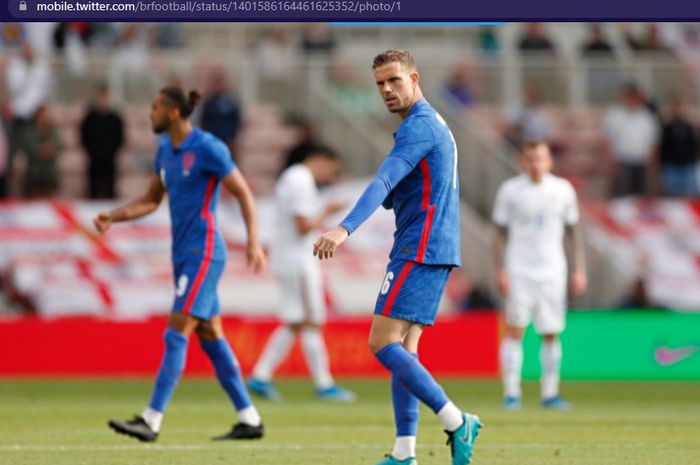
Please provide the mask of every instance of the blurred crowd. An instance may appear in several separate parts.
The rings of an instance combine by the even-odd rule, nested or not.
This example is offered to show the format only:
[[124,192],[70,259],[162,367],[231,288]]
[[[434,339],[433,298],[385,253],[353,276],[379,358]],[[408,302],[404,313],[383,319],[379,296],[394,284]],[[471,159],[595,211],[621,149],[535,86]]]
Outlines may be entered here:
[[[187,34],[182,24],[176,23],[4,23],[0,25],[0,103],[3,123],[0,127],[0,196],[51,197],[57,193],[61,182],[59,160],[65,145],[51,106],[55,88],[64,84],[56,78],[57,57],[75,81],[90,72],[89,50],[107,50],[110,64],[104,80],[96,85],[90,81],[90,96],[74,129],[84,155],[87,179],[85,197],[97,199],[115,197],[119,157],[129,142],[125,125],[124,94],[155,78],[149,71],[153,50],[179,50],[187,47]],[[698,123],[694,104],[700,85],[700,25],[693,23],[652,23],[633,26],[626,24],[590,24],[576,45],[578,60],[615,60],[635,54],[656,54],[679,60],[684,73],[696,80],[695,85],[656,95],[618,69],[592,67],[587,76],[591,102],[604,110],[595,116],[599,138],[593,151],[598,158],[591,163],[609,179],[608,196],[643,195],[697,196]],[[290,27],[274,26],[251,42],[260,77],[259,98],[289,107],[287,100],[298,102],[299,89],[289,89],[297,58],[327,60],[330,99],[349,112],[364,113],[381,110],[376,90],[357,78],[355,69],[338,54],[339,41],[328,24],[310,23],[290,34]],[[559,161],[575,150],[567,135],[557,130],[557,111],[567,106],[552,97],[552,76],[532,74],[524,72],[521,96],[517,104],[500,102],[499,117],[487,120],[514,151],[530,140],[544,140],[550,142]],[[495,103],[488,100],[483,70],[503,53],[505,47],[496,27],[481,26],[470,49],[477,51],[467,58],[456,57],[450,71],[445,73],[439,98],[458,114]],[[233,149],[242,130],[243,109],[232,78],[224,69],[212,68],[206,77],[205,101],[194,116],[198,124],[220,137]],[[515,46],[522,59],[560,60],[564,46],[550,33],[551,25],[540,23],[521,24]],[[298,145],[303,146],[313,130],[306,120],[294,124]],[[15,176],[18,156],[24,158],[21,182],[7,182]],[[171,75],[171,83],[178,83],[178,76]],[[145,102],[151,95],[143,95],[140,102]]]
[[[591,24],[587,26],[587,36],[576,46],[575,61],[595,63],[587,69],[587,91],[590,104],[604,111],[594,114],[596,130],[599,136],[591,150],[597,158],[593,168],[609,179],[605,195],[612,197],[631,195],[698,196],[698,125],[697,105],[700,85],[700,23],[650,23],[634,30],[627,24]],[[569,103],[558,101],[553,94],[561,79],[554,68],[542,70],[525,66],[523,70],[523,91],[518,103],[507,106],[497,118],[485,118],[503,137],[506,143],[515,151],[529,141],[542,140],[549,142],[559,162],[576,149],[568,136],[571,131],[558,131],[554,128],[563,124],[558,118],[572,114],[567,108]],[[467,59],[455,65],[443,86],[443,97],[455,111],[467,113],[489,103],[482,99],[484,78],[484,60]],[[670,89],[659,95],[646,91],[617,61],[623,56],[633,60],[636,54],[679,61],[680,75],[675,80],[689,80],[691,85]],[[556,41],[547,32],[547,25],[542,23],[523,24],[517,47],[523,64],[556,63],[560,53]],[[494,34],[484,32],[481,44],[482,57],[495,54],[501,47]],[[615,32],[616,41],[611,40],[609,32]],[[575,178],[579,173],[565,173]]]

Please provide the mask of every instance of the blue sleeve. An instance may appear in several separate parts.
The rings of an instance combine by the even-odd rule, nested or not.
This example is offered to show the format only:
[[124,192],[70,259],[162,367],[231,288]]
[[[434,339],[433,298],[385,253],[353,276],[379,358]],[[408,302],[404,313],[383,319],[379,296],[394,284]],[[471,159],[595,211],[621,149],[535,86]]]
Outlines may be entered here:
[[204,158],[203,169],[206,171],[212,173],[219,181],[231,172],[236,169],[236,165],[233,160],[230,152],[225,143],[218,139],[213,139],[207,146],[206,155]]
[[374,211],[385,201],[395,186],[407,175],[413,170],[413,166],[403,159],[398,157],[387,157],[380,167],[376,176],[363,193],[351,211],[340,224],[350,234],[369,218]]
[[394,157],[402,159],[415,168],[418,164],[433,148],[435,139],[429,124],[425,122],[423,118],[415,118],[415,117],[403,123],[395,135],[395,144],[388,157],[390,158]]

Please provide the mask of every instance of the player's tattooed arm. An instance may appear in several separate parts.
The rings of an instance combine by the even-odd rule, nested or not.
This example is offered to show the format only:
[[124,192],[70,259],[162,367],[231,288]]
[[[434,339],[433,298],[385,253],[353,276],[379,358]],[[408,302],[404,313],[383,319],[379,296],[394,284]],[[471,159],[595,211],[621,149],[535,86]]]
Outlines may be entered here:
[[110,227],[113,222],[128,221],[148,215],[157,209],[163,198],[165,192],[159,175],[152,176],[148,191],[143,195],[127,204],[116,209],[110,212],[101,212],[94,218],[93,222],[96,229],[99,233],[105,233]]
[[496,225],[493,237],[492,251],[496,272],[497,283],[499,290],[503,296],[507,296],[509,289],[509,278],[505,266],[504,253],[508,235],[507,227],[499,225]]
[[574,296],[582,294],[586,291],[587,285],[587,279],[585,259],[585,249],[580,223],[566,226],[565,235],[565,241],[568,246],[572,271],[570,281],[571,291]]
[[240,170],[237,169],[232,171],[222,179],[223,186],[238,200],[246,227],[248,241],[246,255],[248,265],[253,267],[255,273],[262,272],[266,269],[266,258],[258,240],[257,215],[254,198]]

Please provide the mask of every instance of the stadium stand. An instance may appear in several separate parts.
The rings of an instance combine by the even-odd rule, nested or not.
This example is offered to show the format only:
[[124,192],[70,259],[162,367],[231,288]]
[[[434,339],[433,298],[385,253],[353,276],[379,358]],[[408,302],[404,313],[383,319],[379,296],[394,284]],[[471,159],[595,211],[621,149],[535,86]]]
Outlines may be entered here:
[[[693,122],[698,122],[698,78],[687,64],[693,52],[679,38],[678,26],[634,24],[602,26],[612,54],[583,56],[589,28],[578,24],[545,24],[544,31],[557,53],[553,56],[533,56],[517,50],[522,28],[518,23],[496,28],[420,27],[392,28],[351,26],[330,28],[333,45],[322,53],[310,53],[302,46],[307,25],[290,23],[281,27],[296,56],[291,70],[280,83],[267,87],[260,68],[258,49],[276,28],[254,23],[235,25],[186,23],[180,30],[144,33],[140,51],[149,75],[148,79],[125,78],[113,69],[118,29],[106,24],[97,26],[81,50],[85,67],[65,48],[53,53],[54,85],[50,100],[65,147],[60,159],[61,187],[57,197],[44,204],[2,204],[3,234],[52,236],[78,258],[67,258],[61,276],[73,276],[94,305],[89,311],[105,306],[85,259],[96,245],[86,234],[67,231],[55,205],[65,205],[78,216],[94,207],[80,200],[86,193],[86,160],[78,142],[77,127],[95,83],[105,80],[120,91],[116,93],[126,124],[127,144],[119,157],[118,195],[123,199],[142,189],[150,173],[155,141],[148,119],[149,97],[166,82],[180,82],[187,86],[204,87],[209,69],[222,68],[232,78],[243,108],[243,130],[235,144],[236,158],[264,206],[286,151],[299,137],[289,121],[301,117],[317,121],[320,137],[340,149],[348,177],[361,178],[374,170],[391,144],[391,131],[397,124],[380,106],[361,105],[352,107],[339,105],[334,90],[340,76],[356,85],[357,94],[375,92],[367,60],[379,50],[400,44],[413,50],[424,71],[422,77],[427,94],[451,125],[459,146],[463,206],[467,220],[464,225],[465,282],[492,285],[488,253],[490,228],[488,218],[497,184],[517,171],[514,148],[502,134],[508,109],[519,104],[525,87],[534,85],[542,94],[542,113],[550,127],[550,137],[556,149],[557,173],[571,179],[590,214],[587,236],[592,291],[577,305],[603,307],[618,304],[640,275],[639,257],[626,260],[631,270],[612,259],[618,239],[615,232],[600,222],[600,211],[618,211],[618,203],[608,203],[611,167],[603,157],[604,137],[602,122],[607,107],[615,101],[621,83],[638,82],[653,102],[663,100],[672,89],[687,97]],[[50,286],[37,285],[37,264],[46,257],[10,257],[6,250],[2,268],[6,279],[25,298],[34,292],[49,292]],[[453,106],[442,89],[456,70],[468,74],[470,105]],[[12,222],[17,218],[35,218],[35,208],[64,226],[50,233],[37,226],[34,232],[23,230]],[[54,295],[30,298],[41,313],[39,301],[58,305],[67,286],[59,281]],[[5,80],[7,64],[18,45],[5,42],[0,53],[0,79]],[[163,209],[148,241],[159,242],[157,249],[167,258],[167,248],[162,247]],[[22,158],[18,156],[10,190],[17,195],[22,175]],[[665,294],[649,284],[650,293],[658,303],[674,308],[677,301],[664,299]],[[683,210],[688,200],[664,200],[662,210]],[[160,274],[162,263],[147,272],[164,283],[170,278]],[[155,292],[143,302],[162,302],[165,297]],[[5,86],[0,83],[0,101],[7,102]],[[43,33],[33,35],[35,43],[46,43]],[[657,234],[673,237],[673,231],[658,229]],[[89,230],[89,221],[82,219],[77,226]],[[433,53],[437,43],[443,53]]]

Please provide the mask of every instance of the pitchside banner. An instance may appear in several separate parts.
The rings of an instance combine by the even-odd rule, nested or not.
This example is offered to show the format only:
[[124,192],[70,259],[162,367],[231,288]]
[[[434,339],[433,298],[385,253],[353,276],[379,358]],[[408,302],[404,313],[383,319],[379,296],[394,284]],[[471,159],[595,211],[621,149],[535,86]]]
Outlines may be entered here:
[[[700,380],[700,313],[654,312],[639,310],[625,311],[609,311],[571,312],[568,317],[567,328],[562,337],[563,351],[562,377],[568,379],[641,380]],[[538,356],[540,340],[533,332],[529,331],[525,339],[524,377],[532,379],[539,377],[540,369]]]
[[526,1],[508,0],[476,1],[472,2],[448,0],[317,0],[8,0],[0,11],[3,20],[37,21],[42,20],[168,21],[387,21],[514,21],[547,20],[633,21],[646,20],[687,21],[699,16],[699,10],[686,1],[668,0],[660,2],[611,2],[604,0],[591,0],[584,2],[566,2],[551,0]]
[[[33,376],[152,376],[158,368],[162,354],[162,335],[167,320],[161,317],[140,321],[120,322],[81,317],[50,320],[27,318],[0,322],[0,377]],[[563,377],[567,379],[638,380],[700,380],[700,314],[661,313],[641,311],[571,312],[563,338],[564,350]],[[497,312],[476,312],[457,316],[439,318],[435,327],[426,330],[421,345],[421,361],[439,377],[497,377],[500,322]],[[325,331],[333,372],[340,376],[386,376],[386,372],[368,351],[367,344],[370,322],[368,318],[345,318],[331,321]],[[246,319],[225,317],[227,335],[245,373],[251,369],[276,325],[273,320]],[[525,341],[525,378],[539,377],[539,339],[530,330]],[[186,373],[190,375],[211,374],[211,366],[196,343],[190,344]],[[297,346],[288,360],[280,369],[280,376],[301,376],[306,374],[306,367]]]

